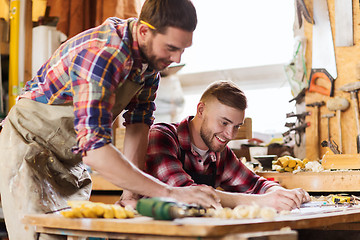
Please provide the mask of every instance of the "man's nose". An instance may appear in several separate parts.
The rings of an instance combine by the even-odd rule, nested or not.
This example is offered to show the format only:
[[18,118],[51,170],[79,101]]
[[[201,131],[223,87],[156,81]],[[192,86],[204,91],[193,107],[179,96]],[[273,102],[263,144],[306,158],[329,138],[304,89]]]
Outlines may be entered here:
[[182,56],[183,51],[177,51],[175,52],[171,55],[170,60],[173,62],[180,63],[181,59],[181,54]]
[[225,132],[225,136],[230,140],[234,138],[237,132],[233,127],[230,127],[226,128]]

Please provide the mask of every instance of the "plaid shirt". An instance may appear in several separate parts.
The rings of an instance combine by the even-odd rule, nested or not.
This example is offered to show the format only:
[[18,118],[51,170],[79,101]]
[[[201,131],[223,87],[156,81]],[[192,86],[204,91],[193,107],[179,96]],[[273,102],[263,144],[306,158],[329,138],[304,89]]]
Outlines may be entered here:
[[124,114],[125,124],[138,123],[144,123],[151,125],[154,119],[153,114],[155,107],[154,101],[159,82],[159,73],[149,68],[144,71],[136,34],[137,23],[136,19],[123,20],[116,18],[109,18],[101,25],[83,32],[72,38],[60,46],[51,57],[39,70],[34,78],[26,83],[22,97],[29,98],[36,101],[48,104],[62,104],[73,103],[75,118],[74,122],[78,143],[81,139],[82,145],[75,152],[99,148],[111,142],[111,128],[114,117],[111,111],[115,102],[115,91],[126,81],[133,81],[143,86],[132,99],[126,108],[127,112]]
[[206,160],[203,162],[200,155],[191,148],[191,140],[189,130],[189,124],[192,117],[190,116],[182,121],[181,123],[171,124],[162,123],[153,125],[150,130],[149,143],[146,164],[146,171],[157,178],[166,183],[173,186],[185,186],[194,185],[194,182],[189,175],[185,172],[180,159],[179,145],[185,152],[185,161],[184,163],[185,169],[195,171],[201,174],[211,174],[209,167],[211,161],[216,161],[217,173],[215,187],[220,187],[226,191],[231,192],[254,193],[264,193],[270,186],[279,186],[275,182],[269,181],[255,174],[251,171],[240,161],[237,158],[231,149],[227,147],[221,152],[210,152]]

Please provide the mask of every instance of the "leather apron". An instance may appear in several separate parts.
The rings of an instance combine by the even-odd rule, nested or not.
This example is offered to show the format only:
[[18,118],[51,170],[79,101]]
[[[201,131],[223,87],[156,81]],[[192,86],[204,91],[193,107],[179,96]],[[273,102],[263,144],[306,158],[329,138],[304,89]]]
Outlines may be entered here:
[[[77,145],[76,134],[74,128],[74,114],[72,105],[50,105],[23,98],[12,108],[7,117],[0,135],[0,187],[1,199],[8,235],[11,240],[36,239],[66,239],[60,236],[42,234],[37,238],[34,228],[20,223],[25,214],[44,213],[67,207],[67,200],[89,200],[92,186],[90,176],[84,165],[80,154],[74,154],[71,149]],[[127,105],[136,93],[141,89],[141,85],[128,80],[116,90],[116,103],[112,111],[115,118]]]

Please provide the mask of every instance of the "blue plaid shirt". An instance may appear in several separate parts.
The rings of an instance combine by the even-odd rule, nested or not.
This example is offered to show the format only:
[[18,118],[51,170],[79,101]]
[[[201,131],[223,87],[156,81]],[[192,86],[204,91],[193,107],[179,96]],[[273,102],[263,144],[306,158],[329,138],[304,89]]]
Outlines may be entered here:
[[82,143],[78,151],[85,151],[101,147],[111,142],[111,129],[113,118],[112,109],[115,102],[115,91],[126,81],[133,81],[143,86],[132,99],[126,108],[124,116],[126,124],[137,123],[145,123],[150,125],[154,122],[153,112],[156,108],[154,101],[159,83],[159,73],[149,68],[143,71],[143,60],[141,56],[136,35],[137,19],[122,20],[117,18],[109,18],[101,25],[83,32],[70,39],[59,47],[47,62],[38,70],[37,75],[32,80],[27,82],[23,93],[20,97],[29,98],[47,104],[63,104],[70,103],[74,104],[75,128],[77,135],[77,141]]

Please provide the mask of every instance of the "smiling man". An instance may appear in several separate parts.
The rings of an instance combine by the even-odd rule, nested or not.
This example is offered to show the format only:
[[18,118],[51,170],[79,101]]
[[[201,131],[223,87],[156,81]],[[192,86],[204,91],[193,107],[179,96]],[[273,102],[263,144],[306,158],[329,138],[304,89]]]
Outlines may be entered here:
[[203,94],[197,106],[196,116],[190,116],[179,123],[170,124],[162,123],[154,124],[150,130],[148,151],[146,165],[146,171],[167,184],[178,187],[191,186],[205,184],[215,188],[220,187],[225,191],[216,190],[218,195],[221,199],[221,204],[226,207],[234,207],[240,204],[250,204],[255,203],[261,206],[275,207],[278,211],[296,208],[302,203],[310,200],[308,193],[301,189],[288,190],[273,182],[265,179],[255,174],[239,161],[231,149],[226,144],[235,137],[244,120],[247,101],[243,92],[233,83],[229,81],[219,81],[210,85]]
[[[205,206],[219,206],[217,194],[210,186],[193,186],[185,188],[172,187],[141,171],[137,166],[143,166],[148,140],[149,127],[153,122],[154,101],[160,78],[159,71],[164,69],[173,62],[179,62],[184,49],[192,45],[192,36],[197,24],[196,10],[190,0],[148,0],[144,3],[139,19],[129,19],[109,18],[101,25],[83,32],[70,39],[59,47],[48,61],[44,63],[32,80],[28,81],[19,99],[6,118],[0,137],[0,190],[5,222],[11,240],[37,239],[33,228],[24,226],[20,221],[25,214],[52,212],[67,206],[67,200],[88,199],[91,192],[91,179],[83,163],[87,164],[112,183],[129,191],[147,196],[171,197],[181,201],[201,204]],[[126,127],[125,145],[123,154],[112,145],[112,121],[125,109],[124,115]],[[40,239],[50,239],[49,236],[40,235]]]

